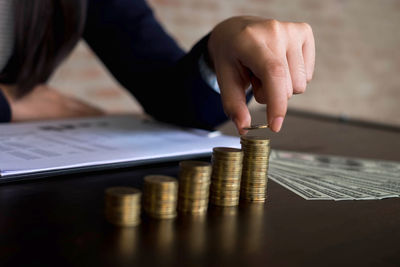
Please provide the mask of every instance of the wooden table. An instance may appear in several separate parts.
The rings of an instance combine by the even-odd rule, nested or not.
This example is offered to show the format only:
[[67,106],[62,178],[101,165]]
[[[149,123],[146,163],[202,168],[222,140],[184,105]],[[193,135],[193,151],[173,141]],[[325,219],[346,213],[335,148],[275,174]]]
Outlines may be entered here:
[[[32,181],[0,185],[0,266],[72,266],[270,266],[344,266],[348,265],[400,266],[400,198],[371,201],[307,201],[273,182],[269,181],[268,200],[265,206],[241,206],[236,209],[226,209],[210,208],[206,217],[180,216],[174,220],[157,221],[144,217],[141,224],[134,228],[116,228],[105,222],[103,214],[103,193],[105,188],[117,185],[141,186],[143,176],[149,174],[163,174],[177,176],[177,162],[143,166],[125,169],[56,177]],[[347,122],[292,113],[287,117],[283,131],[279,134],[271,134],[273,148],[300,151],[396,160],[400,161],[400,130],[393,128]],[[233,132],[232,124],[223,127],[224,131]],[[259,111],[253,117],[262,117],[265,112]]]

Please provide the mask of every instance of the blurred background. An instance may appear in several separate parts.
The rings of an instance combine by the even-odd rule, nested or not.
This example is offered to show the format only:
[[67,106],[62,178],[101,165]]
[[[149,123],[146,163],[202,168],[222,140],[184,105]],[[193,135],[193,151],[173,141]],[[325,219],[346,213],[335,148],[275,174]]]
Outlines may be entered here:
[[[400,126],[400,0],[375,0],[371,1],[359,0],[221,0],[148,0],[158,19],[183,48],[188,49],[219,22],[229,17],[239,15],[255,15],[287,21],[300,21],[307,22],[313,27],[316,43],[317,58],[314,79],[309,85],[305,94],[292,97],[288,108]],[[80,98],[111,113],[129,112],[134,113],[142,112],[140,105],[114,80],[82,40],[70,56],[55,73],[50,83],[63,92]],[[254,109],[260,106],[253,100],[250,106]]]

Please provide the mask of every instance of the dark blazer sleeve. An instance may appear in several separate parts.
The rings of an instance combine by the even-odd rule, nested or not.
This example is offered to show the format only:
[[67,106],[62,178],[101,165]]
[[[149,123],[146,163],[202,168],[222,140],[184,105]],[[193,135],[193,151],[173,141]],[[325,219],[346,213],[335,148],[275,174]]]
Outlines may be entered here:
[[142,105],[146,112],[158,120],[185,126],[211,129],[227,119],[223,111],[220,95],[207,85],[200,76],[198,65],[198,61],[201,54],[206,51],[208,36],[205,37],[194,46],[189,53],[185,53],[163,29],[154,17],[152,12],[144,0],[91,0],[88,5],[87,20],[84,33],[85,40],[119,82],[133,94]]
[[11,112],[9,104],[7,101],[7,100],[1,90],[0,91],[0,123],[5,122],[10,122],[11,118]]

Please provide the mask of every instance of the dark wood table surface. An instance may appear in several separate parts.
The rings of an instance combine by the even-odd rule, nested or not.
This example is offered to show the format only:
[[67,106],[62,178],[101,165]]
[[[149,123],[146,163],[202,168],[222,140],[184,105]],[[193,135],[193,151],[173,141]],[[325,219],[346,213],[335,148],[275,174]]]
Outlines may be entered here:
[[[400,198],[368,201],[307,201],[270,180],[268,187],[268,199],[265,206],[247,205],[226,209],[211,207],[206,217],[180,216],[173,220],[152,220],[144,216],[140,225],[133,228],[116,228],[104,221],[103,210],[104,189],[111,186],[121,185],[141,187],[143,176],[149,174],[177,175],[178,162],[90,173],[85,173],[0,185],[0,266],[210,266],[400,266]],[[293,113],[288,115],[281,134],[271,134],[272,148],[310,152],[365,157],[400,161],[400,131],[395,128],[345,122]],[[233,132],[232,124],[223,127],[224,131]],[[262,119],[264,112],[257,111],[253,116]]]

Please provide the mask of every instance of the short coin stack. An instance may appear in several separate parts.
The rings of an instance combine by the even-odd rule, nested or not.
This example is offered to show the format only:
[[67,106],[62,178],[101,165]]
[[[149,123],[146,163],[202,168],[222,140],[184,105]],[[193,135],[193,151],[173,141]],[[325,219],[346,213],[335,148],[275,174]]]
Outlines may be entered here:
[[112,187],[105,190],[105,211],[106,219],[111,223],[118,226],[134,226],[140,223],[141,199],[141,192],[137,189],[130,187]]
[[149,175],[144,177],[144,189],[143,204],[145,212],[150,216],[154,218],[163,219],[167,219],[176,217],[177,200],[178,184],[177,180],[173,177],[161,175]]
[[210,200],[212,204],[219,206],[235,206],[239,204],[240,188],[240,183],[242,171],[242,167],[243,153],[240,149],[223,147],[217,147],[213,149],[212,162],[212,171],[210,193]]
[[211,172],[211,164],[206,162],[198,161],[180,161],[179,182],[178,205],[178,210],[182,212],[186,212],[198,214],[202,214],[206,212],[208,207],[209,193],[210,180]]
[[246,201],[253,202],[265,202],[266,196],[267,178],[269,159],[269,153],[270,149],[269,144],[269,140],[267,137],[255,136],[242,136],[241,139],[242,149],[244,154],[241,184],[241,198]]

